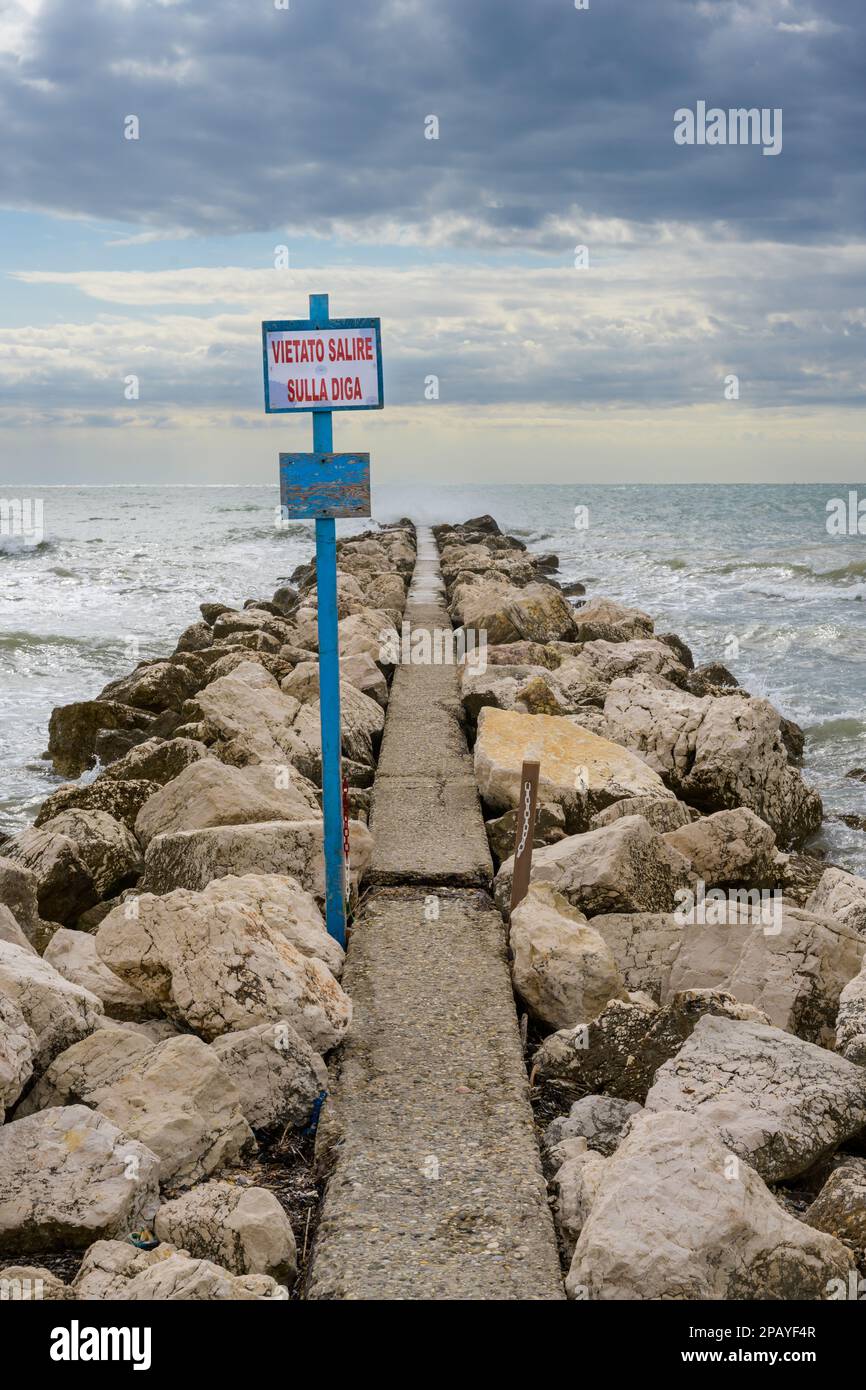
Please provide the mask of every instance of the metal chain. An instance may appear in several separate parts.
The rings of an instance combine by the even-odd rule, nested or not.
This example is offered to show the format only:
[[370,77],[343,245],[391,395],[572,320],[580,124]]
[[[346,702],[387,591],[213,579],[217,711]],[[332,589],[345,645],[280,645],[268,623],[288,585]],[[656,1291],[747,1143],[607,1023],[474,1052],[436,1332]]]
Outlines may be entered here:
[[343,775],[342,782],[342,808],[343,830],[343,844],[345,863],[345,898],[348,905],[351,894],[350,851],[349,822],[350,817],[349,796],[349,786],[347,778]]
[[348,865],[350,854],[349,821],[350,817],[349,794],[349,786],[347,778],[344,776],[342,780],[342,801],[343,823],[343,840],[344,854]]
[[531,783],[527,781],[524,785],[524,790],[525,794],[524,801],[523,824],[521,837],[515,857],[516,861],[524,852],[529,831],[531,796]]

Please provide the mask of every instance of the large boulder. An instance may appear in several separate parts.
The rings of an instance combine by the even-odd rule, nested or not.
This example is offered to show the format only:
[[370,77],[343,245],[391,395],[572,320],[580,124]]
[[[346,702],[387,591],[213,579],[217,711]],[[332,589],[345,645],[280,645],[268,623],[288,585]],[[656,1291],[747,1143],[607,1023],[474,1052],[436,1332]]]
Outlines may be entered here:
[[340,620],[338,626],[339,657],[341,662],[350,657],[366,654],[386,673],[395,663],[394,652],[399,652],[400,640],[392,616],[384,611],[366,607],[362,612],[354,614]]
[[68,981],[81,987],[97,997],[102,1003],[106,1016],[117,1020],[142,1021],[158,1015],[158,1010],[146,997],[110,971],[99,956],[93,935],[84,931],[59,928],[44,952],[43,959]]
[[127,826],[104,811],[94,810],[70,809],[45,822],[40,833],[69,839],[73,842],[92,882],[96,896],[100,899],[113,896],[135,882],[143,868],[141,850],[134,836]]
[[0,942],[0,993],[15,1004],[37,1038],[33,1058],[34,1071],[40,1072],[62,1051],[94,1030],[103,1014],[102,1002],[88,990],[66,979],[48,963],[31,952],[9,943]]
[[645,759],[681,798],[705,812],[746,806],[773,829],[783,845],[796,845],[820,827],[822,811],[820,798],[804,784],[798,770],[791,766],[781,732],[781,716],[767,701],[738,694],[718,698],[693,696],[654,676],[644,675],[613,681],[604,705],[605,720],[612,737]]
[[55,772],[64,777],[76,777],[95,764],[97,735],[104,730],[138,733],[147,729],[154,721],[154,715],[114,700],[99,699],[73,703],[57,707],[52,712],[49,722],[48,755],[52,761]]
[[866,1174],[862,1166],[850,1163],[844,1163],[832,1172],[815,1200],[804,1214],[803,1220],[809,1225],[836,1237],[860,1250],[866,1248]]
[[701,1117],[668,1112],[636,1116],[625,1139],[603,1168],[592,1205],[577,1242],[565,1287],[571,1298],[607,1300],[821,1300],[832,1277],[846,1279],[854,1268],[853,1257],[839,1241],[807,1227],[782,1209],[755,1171],[744,1161],[732,1170],[731,1157],[713,1125]]
[[212,1047],[240,1093],[243,1112],[249,1124],[256,1130],[304,1126],[310,1121],[316,1103],[327,1091],[328,1073],[323,1060],[289,1023],[283,1020],[235,1032],[226,1033],[214,1039]]
[[592,815],[611,803],[630,796],[672,797],[658,776],[642,760],[621,747],[564,718],[487,708],[480,710],[474,754],[475,777],[480,795],[493,810],[504,811],[518,806],[521,798],[521,771],[524,760],[535,759],[540,762],[538,800],[562,806],[569,831],[585,830]]
[[776,880],[776,863],[775,834],[766,823],[745,807],[715,813],[665,833],[665,841],[690,861],[692,873],[709,887],[726,887],[744,884],[754,888],[772,887]]
[[96,1240],[126,1233],[151,1221],[158,1205],[158,1158],[143,1145],[127,1137],[106,1116],[79,1105],[48,1109],[0,1127],[0,1172],[4,1177],[0,1195],[0,1253],[49,1251],[71,1247],[84,1248]]
[[592,816],[588,829],[595,829],[612,824],[623,816],[642,815],[654,830],[663,835],[688,825],[699,818],[699,813],[673,797],[660,798],[656,794],[622,798]]
[[7,908],[34,948],[41,953],[56,928],[56,923],[43,921],[40,915],[38,899],[39,881],[35,873],[19,862],[0,855],[0,903]]
[[120,781],[110,781],[102,774],[94,781],[85,785],[74,783],[61,786],[42,803],[33,823],[38,829],[64,812],[73,810],[103,812],[133,831],[136,818],[143,804],[158,788],[158,784],[149,780],[131,779]]
[[195,1036],[181,1035],[155,1045],[140,1035],[120,1029],[99,1030],[56,1058],[27,1100],[28,1113],[43,1105],[66,1105],[82,1103],[97,1109],[131,1138],[138,1140],[160,1159],[159,1175],[161,1184],[190,1185],[238,1159],[256,1143],[243,1113],[240,1092],[212,1049]]
[[[666,845],[663,838],[654,832],[642,816],[623,817],[609,827],[569,837],[534,853],[530,870],[530,882],[548,882],[575,907],[588,916],[618,912],[631,913],[665,911],[673,908],[675,891],[687,880],[688,862]],[[495,894],[501,909],[505,910],[510,899],[514,860],[513,856],[502,864],[495,878]]]
[[[225,826],[156,836],[147,849],[143,887],[151,892],[166,893],[176,888],[203,889],[213,880],[227,875],[268,874],[290,874],[320,901],[324,901],[325,889],[322,818],[294,822],[280,821],[240,826]],[[366,868],[372,853],[372,837],[367,827],[352,819],[349,823],[351,874],[356,883]]]
[[728,990],[741,1002],[753,1005],[765,1013],[772,1024],[814,1042],[831,1042],[841,993],[861,968],[866,943],[854,930],[830,919],[818,917],[776,899],[765,916],[729,902],[712,913],[710,903],[704,904],[705,921],[683,921],[681,912],[675,916],[672,929],[679,917],[680,946],[667,971],[662,971],[660,995],[665,1000],[678,991],[704,987]]
[[798,1177],[866,1124],[866,1070],[830,1052],[769,1025],[704,1015],[678,1053],[660,1068],[645,1103],[650,1111],[678,1110],[696,1113],[715,1126],[730,1149],[753,1166],[768,1182]]
[[283,1284],[293,1282],[297,1268],[296,1244],[288,1217],[273,1193],[260,1187],[239,1187],[227,1182],[214,1181],[202,1185],[163,1205],[157,1214],[154,1231],[158,1238],[181,1248],[194,1258],[209,1259],[235,1274],[265,1274]]
[[510,944],[513,957],[512,972],[515,989],[533,1015],[550,1028],[563,1028],[595,1018],[612,998],[625,998],[625,989],[612,954],[601,936],[580,912],[575,909],[548,883],[536,882],[531,885],[526,896],[510,916]]
[[807,910],[820,916],[833,918],[851,927],[866,938],[866,879],[837,868],[829,868],[823,874],[817,886],[806,902]]
[[351,1015],[351,1003],[325,965],[316,957],[304,956],[254,908],[203,892],[175,891],[160,898],[146,893],[137,900],[137,916],[130,920],[117,908],[102,922],[96,937],[98,952],[109,968],[160,1006],[165,1015],[197,1032],[208,1041],[224,1033],[286,1019],[320,1053],[332,1048],[346,1032]]
[[612,1000],[597,1018],[586,1024],[553,1032],[544,1040],[533,1057],[533,1074],[541,1084],[551,1081],[588,1093],[603,1091],[611,1096],[643,1104],[659,1067],[676,1055],[704,1014],[767,1023],[767,1017],[751,1006],[739,1004],[728,992],[714,990],[689,990],[676,995],[666,1004],[657,1008],[645,994],[632,994],[626,1001]]
[[64,922],[72,920],[96,904],[98,897],[92,878],[78,845],[69,836],[41,828],[30,827],[3,843],[3,859],[30,873],[35,884],[39,918],[54,922]]
[[651,638],[653,634],[653,619],[640,610],[622,605],[604,597],[596,597],[582,604],[574,610],[575,633],[572,640],[583,643],[598,641],[621,642]]
[[182,737],[169,739],[149,739],[133,748],[121,758],[111,764],[102,774],[100,780],[114,781],[145,780],[163,785],[177,776],[190,764],[210,755],[206,745],[198,741]]
[[[374,750],[384,726],[384,711],[378,703],[347,682],[341,689],[341,739],[343,756],[355,763],[372,767],[375,761]],[[294,718],[292,733],[295,743],[294,763],[303,775],[321,784],[321,718],[320,703],[317,699],[301,705]]]
[[157,835],[216,826],[280,820],[309,820],[321,814],[314,786],[287,764],[278,765],[260,764],[242,768],[232,767],[210,757],[192,763],[162,787],[144,804],[136,822],[136,836],[146,848]]
[[264,1299],[285,1300],[288,1296],[285,1288],[269,1276],[261,1274],[234,1275],[210,1261],[192,1258],[179,1251],[148,1267],[122,1286],[114,1296],[120,1301],[260,1301]]
[[283,874],[248,874],[242,877],[228,876],[213,880],[205,887],[208,898],[214,902],[228,900],[251,908],[295,946],[302,955],[319,957],[337,978],[341,975],[345,957],[345,951],[327,931],[324,919],[313,895],[295,879]]
[[195,676],[185,664],[177,661],[156,659],[140,663],[131,674],[109,683],[100,694],[99,700],[113,701],[138,709],[155,712],[171,709],[179,710],[186,699],[193,695],[197,687]]
[[38,1045],[37,1038],[17,1004],[4,994],[0,992],[0,1125],[2,1125],[6,1110],[11,1108],[18,1099],[33,1073],[33,1061]]
[[297,701],[281,692],[275,678],[258,663],[247,662],[238,666],[229,674],[213,681],[198,693],[197,702],[207,734],[222,759],[238,766],[259,763],[274,764],[293,763],[298,743],[290,728],[299,708]]
[[866,1065],[866,967],[861,967],[859,973],[846,984],[839,997],[839,1007],[835,1025],[835,1046],[840,1053],[851,1061]]
[[[591,670],[599,683],[606,689],[614,680],[641,674],[657,675],[678,685],[686,680],[687,669],[667,642],[654,638],[640,638],[628,640],[601,640],[585,641],[580,653],[579,662]],[[583,609],[574,614],[579,623]],[[565,662],[559,673],[568,667]]]

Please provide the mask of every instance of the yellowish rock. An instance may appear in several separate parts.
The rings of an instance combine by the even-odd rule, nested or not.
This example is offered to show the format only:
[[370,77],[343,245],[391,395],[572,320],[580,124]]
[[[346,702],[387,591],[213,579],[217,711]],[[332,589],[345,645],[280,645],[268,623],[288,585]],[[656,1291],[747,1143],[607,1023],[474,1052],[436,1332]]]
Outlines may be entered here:
[[520,777],[523,760],[536,759],[540,762],[538,802],[558,804],[563,808],[570,831],[586,829],[590,817],[602,808],[625,797],[648,796],[671,800],[673,794],[654,771],[633,753],[561,717],[542,714],[533,715],[487,707],[480,711],[474,756],[475,776],[480,795],[490,807],[503,812],[517,806],[520,798]]

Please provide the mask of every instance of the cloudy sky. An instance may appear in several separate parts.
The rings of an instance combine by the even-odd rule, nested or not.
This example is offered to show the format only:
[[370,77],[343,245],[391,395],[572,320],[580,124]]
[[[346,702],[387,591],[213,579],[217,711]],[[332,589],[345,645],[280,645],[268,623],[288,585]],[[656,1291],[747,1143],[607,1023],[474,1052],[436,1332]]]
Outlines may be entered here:
[[[333,314],[382,316],[387,409],[336,419],[336,447],[370,449],[378,481],[855,481],[862,479],[866,326],[864,0],[593,0],[582,10],[566,0],[211,0],[0,0],[0,480],[7,482],[275,481],[278,450],[311,448],[309,417],[264,417],[259,326],[263,318],[305,316],[309,292],[329,291]],[[760,145],[677,145],[674,112],[698,104],[782,111],[782,152],[767,157]],[[129,375],[139,377],[139,400],[124,399]],[[439,400],[424,399],[429,377],[438,377]],[[739,378],[739,399],[724,397],[729,376]],[[289,267],[274,268],[279,246],[288,247]]]

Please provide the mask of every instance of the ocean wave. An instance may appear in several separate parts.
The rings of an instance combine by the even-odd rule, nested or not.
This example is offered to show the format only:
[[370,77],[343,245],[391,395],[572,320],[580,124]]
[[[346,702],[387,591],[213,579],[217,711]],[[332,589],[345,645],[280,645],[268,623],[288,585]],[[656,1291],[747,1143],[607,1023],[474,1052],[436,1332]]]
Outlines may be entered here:
[[34,544],[23,537],[0,535],[0,556],[14,557],[45,553],[55,548],[54,543],[50,540],[44,539]]
[[776,572],[782,577],[803,578],[818,584],[844,584],[866,579],[866,558],[860,558],[830,569],[821,569],[807,563],[778,560],[755,561],[746,559],[728,562],[720,566],[713,567],[709,572],[721,575],[734,575],[739,573],[766,572]]
[[814,744],[819,744],[851,739],[857,739],[866,734],[866,720],[860,717],[843,715],[822,721],[806,728],[805,732],[810,742]]

